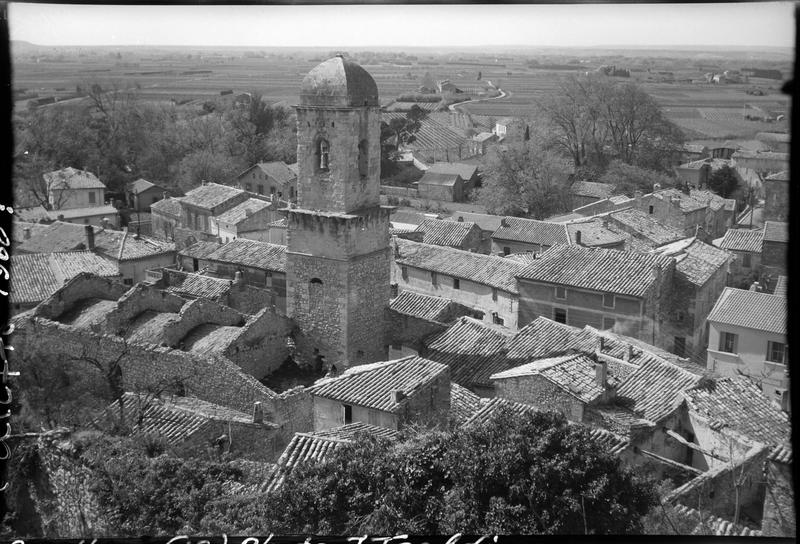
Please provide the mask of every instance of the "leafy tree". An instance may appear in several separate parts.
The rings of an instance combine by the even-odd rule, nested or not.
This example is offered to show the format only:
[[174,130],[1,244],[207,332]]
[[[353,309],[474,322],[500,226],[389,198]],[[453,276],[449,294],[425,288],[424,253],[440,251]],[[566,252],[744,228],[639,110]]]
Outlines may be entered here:
[[655,184],[660,184],[662,188],[667,188],[675,185],[675,180],[661,173],[624,163],[620,160],[613,160],[605,172],[598,180],[599,182],[614,185],[616,186],[616,192],[632,197],[637,190],[646,193],[652,192]]
[[734,169],[727,165],[723,166],[710,174],[707,184],[710,189],[724,198],[728,198],[732,197],[739,187],[740,182],[739,177]]
[[545,150],[537,140],[530,140],[510,147],[505,151],[498,151],[485,155],[482,163],[483,181],[478,194],[478,202],[487,208],[488,213],[519,216],[527,215],[539,219],[567,210],[569,198],[568,167],[562,159],[552,152]]

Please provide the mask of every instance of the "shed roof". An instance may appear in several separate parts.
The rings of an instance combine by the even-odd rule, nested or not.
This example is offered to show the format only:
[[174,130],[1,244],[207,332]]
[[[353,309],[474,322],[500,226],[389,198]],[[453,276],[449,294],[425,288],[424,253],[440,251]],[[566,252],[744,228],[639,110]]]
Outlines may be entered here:
[[476,213],[459,211],[454,211],[451,217],[445,218],[445,220],[454,221],[472,222],[478,225],[483,230],[493,232],[500,227],[503,216]]
[[787,243],[789,240],[788,223],[784,222],[765,221],[764,228],[764,235],[763,240],[766,242],[780,242]]
[[754,230],[742,229],[728,229],[719,245],[720,248],[731,251],[740,251],[756,253],[761,253],[764,232],[763,229]]
[[452,300],[440,297],[422,294],[409,291],[402,291],[399,295],[390,301],[389,307],[396,312],[431,321],[441,322],[451,305],[454,304]]
[[217,216],[216,220],[221,223],[231,224],[235,225],[240,223],[252,215],[270,207],[271,203],[262,199],[250,198]]
[[552,246],[559,244],[570,244],[570,239],[566,226],[561,223],[557,223],[512,217],[504,217],[502,225],[492,235],[492,239],[521,242],[541,245]]
[[726,287],[721,294],[707,318],[709,322],[718,323],[742,327],[779,334],[787,334],[787,298],[780,296],[759,292]]
[[282,161],[272,161],[270,162],[262,162],[258,163],[240,175],[242,175],[255,167],[259,168],[264,174],[283,184],[293,182],[297,177],[297,173]]
[[46,173],[43,176],[49,187],[53,189],[94,189],[98,188],[105,189],[106,187],[94,174],[85,170],[79,170],[72,167],[67,167],[62,169]]
[[701,374],[691,372],[674,364],[661,359],[653,358],[642,363],[639,368],[619,385],[616,400],[626,405],[635,413],[654,422],[658,422],[672,413],[683,402],[682,392],[698,383],[702,378]]
[[603,183],[587,181],[576,181],[571,185],[570,189],[571,195],[590,197],[601,199],[607,198],[611,196],[615,189],[615,185]]
[[286,271],[286,246],[242,238],[238,238],[219,246],[212,252],[201,258],[208,260],[233,264],[253,268],[282,272]]
[[181,200],[182,203],[194,206],[200,208],[210,210],[240,195],[245,191],[234,187],[213,183],[207,183],[189,191]]
[[478,166],[473,164],[441,162],[437,162],[431,165],[430,165],[427,171],[428,173],[443,174],[457,174],[464,180],[470,180],[477,172]]
[[457,173],[438,173],[432,172],[429,168],[418,181],[418,185],[426,185],[447,186],[451,187],[455,186],[458,182],[464,180]]

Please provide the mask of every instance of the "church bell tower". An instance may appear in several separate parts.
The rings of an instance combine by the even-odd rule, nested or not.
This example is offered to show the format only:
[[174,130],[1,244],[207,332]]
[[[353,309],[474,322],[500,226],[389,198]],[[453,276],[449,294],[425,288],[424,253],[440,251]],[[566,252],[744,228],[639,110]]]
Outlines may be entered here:
[[389,240],[389,208],[380,206],[380,108],[376,83],[370,75],[357,64],[338,56],[317,65],[303,80],[297,113],[298,163],[298,207],[287,209],[287,313],[299,326],[298,349],[308,357],[316,351],[339,368],[386,359],[385,314],[389,299],[390,267]]

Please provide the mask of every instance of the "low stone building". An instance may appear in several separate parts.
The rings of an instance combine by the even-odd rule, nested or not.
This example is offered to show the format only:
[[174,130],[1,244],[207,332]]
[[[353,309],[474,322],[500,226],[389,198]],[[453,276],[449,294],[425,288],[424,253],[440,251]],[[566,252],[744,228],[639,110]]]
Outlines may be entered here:
[[180,202],[181,198],[172,197],[168,197],[150,205],[151,214],[151,233],[154,237],[170,241],[175,241],[175,229],[180,227],[181,223],[182,210]]
[[426,199],[450,202],[464,202],[467,192],[466,185],[463,179],[457,173],[431,173],[429,168],[417,182],[417,187],[419,198]]
[[575,181],[570,187],[570,198],[571,202],[570,209],[578,208],[610,197],[613,193],[616,187],[610,184],[586,181]]
[[427,168],[426,173],[435,174],[457,174],[463,182],[464,197],[466,196],[479,185],[480,181],[478,170],[478,166],[475,164],[452,162],[436,162]]
[[430,426],[445,426],[448,419],[450,407],[450,373],[447,366],[415,356],[410,356],[402,359],[356,366],[348,369],[339,376],[322,379],[309,388],[314,404],[314,430],[319,431],[356,422],[397,430],[410,423],[417,423]]
[[761,269],[761,258],[764,230],[760,229],[756,230],[740,229],[729,229],[718,243],[718,247],[731,253],[734,257],[731,262],[727,284],[728,286],[746,289],[750,287],[754,281],[758,281]]
[[492,255],[508,255],[512,253],[542,252],[555,245],[562,244],[570,244],[570,237],[565,224],[512,217],[504,217],[499,228],[492,235]]
[[272,161],[270,162],[260,162],[252,166],[237,176],[237,186],[241,189],[261,195],[268,195],[272,200],[295,201],[297,194],[297,172],[281,161]]
[[683,232],[685,236],[695,236],[698,227],[702,228],[711,239],[722,236],[733,225],[735,218],[735,199],[724,199],[709,191],[692,189],[687,193],[677,189],[659,189],[644,196],[638,191],[634,199],[634,207],[651,215],[660,223]]
[[270,202],[254,198],[250,198],[217,216],[212,216],[209,220],[211,231],[224,243],[240,238],[264,241],[268,241],[270,229],[269,225],[278,219],[276,210]]
[[165,188],[142,178],[140,178],[126,185],[126,198],[128,207],[140,212],[149,212],[152,205],[167,197],[167,192]]
[[211,225],[211,218],[225,212],[247,200],[251,197],[247,192],[230,186],[213,183],[206,183],[188,192],[180,199],[181,211],[181,227],[209,234],[216,235]]
[[765,221],[762,246],[761,265],[761,277],[763,282],[773,286],[779,275],[787,275],[789,242],[788,231],[788,223],[771,221]]

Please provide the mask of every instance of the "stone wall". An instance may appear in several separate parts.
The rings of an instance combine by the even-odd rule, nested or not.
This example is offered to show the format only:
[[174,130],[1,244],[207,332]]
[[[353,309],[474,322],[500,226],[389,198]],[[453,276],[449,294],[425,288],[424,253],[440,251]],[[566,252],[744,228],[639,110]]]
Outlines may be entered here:
[[398,427],[416,423],[432,427],[443,427],[447,425],[450,411],[450,371],[449,366],[445,371],[409,396],[402,407],[398,419]]
[[176,449],[176,454],[197,457],[208,457],[209,453],[220,452],[214,445],[215,440],[223,435],[231,439],[223,442],[223,451],[231,453],[234,457],[263,462],[274,462],[283,450],[278,448],[279,440],[279,430],[269,425],[251,423],[231,422],[216,420],[209,420],[188,439],[180,443]]
[[773,242],[765,240],[762,245],[762,254],[761,259],[762,271],[762,275],[770,275],[776,280],[778,275],[787,275],[788,255],[788,244],[780,242]]
[[289,356],[286,339],[293,327],[292,323],[287,317],[277,314],[270,308],[265,308],[247,321],[236,338],[232,340],[222,353],[246,372],[260,379],[266,377],[278,368]]
[[790,464],[769,460],[765,464],[766,490],[762,523],[762,531],[764,536],[796,538],[796,518],[794,500],[792,466]]
[[385,313],[388,307],[389,297],[390,269],[389,248],[349,262],[347,274],[348,282],[346,325],[346,356],[349,364],[358,364],[385,360],[387,355],[386,328]]
[[97,298],[112,301],[118,300],[130,288],[112,279],[99,277],[88,273],[81,273],[70,280],[60,289],[39,305],[34,312],[34,316],[50,319],[55,319],[74,306],[76,302],[90,298]]
[[764,221],[774,221],[789,222],[789,182],[784,180],[775,180],[765,179],[763,183],[765,194],[765,199],[763,217]]
[[447,329],[447,325],[440,323],[402,314],[389,309],[386,311],[387,333],[387,343],[391,346],[406,346],[414,349],[417,353],[421,353],[424,348],[423,340],[431,335],[442,332]]
[[434,184],[421,183],[418,186],[419,197],[423,199],[439,200],[451,202],[459,202],[463,196],[460,184],[453,186],[446,186]]
[[386,195],[409,198],[419,198],[419,192],[417,188],[411,187],[405,187],[393,186],[381,185],[380,190],[381,194]]
[[527,376],[494,380],[496,396],[533,406],[542,411],[550,411],[562,413],[565,417],[572,421],[579,422],[583,421],[584,403],[540,375]]
[[106,316],[106,331],[114,333],[118,331],[124,331],[137,316],[146,311],[153,311],[161,313],[179,313],[187,301],[179,296],[142,284],[138,284],[118,299],[116,308]]
[[239,285],[234,285],[228,293],[227,297],[224,301],[229,306],[240,312],[247,314],[254,315],[267,308],[271,308],[273,311],[285,313],[286,306],[285,291],[285,277],[283,284],[284,297],[279,297],[272,289],[264,288],[260,288],[245,284]]

